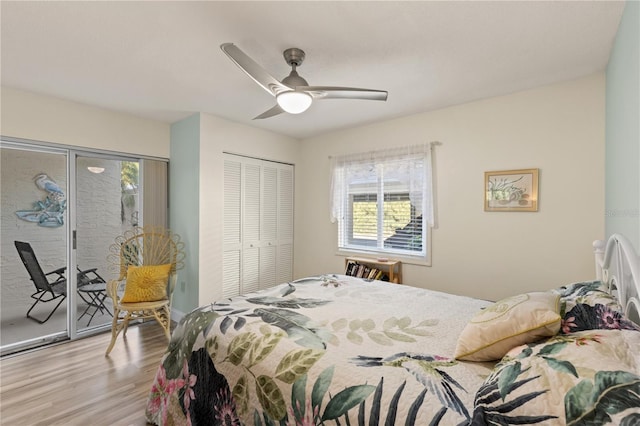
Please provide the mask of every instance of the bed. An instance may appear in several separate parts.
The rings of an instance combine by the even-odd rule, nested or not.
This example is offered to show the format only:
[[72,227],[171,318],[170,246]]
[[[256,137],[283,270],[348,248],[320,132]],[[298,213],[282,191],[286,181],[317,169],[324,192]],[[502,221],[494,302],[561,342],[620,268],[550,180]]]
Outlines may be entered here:
[[608,242],[595,244],[597,280],[572,283],[550,290],[521,294],[494,302],[347,276],[330,274],[293,281],[263,291],[204,306],[187,314],[177,326],[157,371],[146,408],[147,421],[157,425],[190,424],[255,425],[358,425],[571,424],[640,424],[640,341],[638,256],[626,238],[615,234]]

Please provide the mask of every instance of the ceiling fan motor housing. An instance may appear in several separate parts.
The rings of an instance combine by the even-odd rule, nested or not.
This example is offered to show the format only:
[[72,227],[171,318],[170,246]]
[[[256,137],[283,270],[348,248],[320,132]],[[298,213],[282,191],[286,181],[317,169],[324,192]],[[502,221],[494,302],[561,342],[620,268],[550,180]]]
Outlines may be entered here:
[[288,86],[293,87],[304,86],[308,86],[307,82],[304,78],[300,77],[295,69],[293,69],[289,75],[282,80],[282,83]]
[[290,74],[282,80],[282,83],[290,87],[308,86],[308,82],[304,78],[300,77],[296,70],[296,67],[301,65],[304,60],[305,56],[305,52],[298,48],[289,48],[284,51],[283,55],[288,65],[292,66],[292,70]]
[[287,64],[291,66],[300,66],[305,58],[305,53],[302,49],[296,48],[290,48],[283,51],[283,55]]

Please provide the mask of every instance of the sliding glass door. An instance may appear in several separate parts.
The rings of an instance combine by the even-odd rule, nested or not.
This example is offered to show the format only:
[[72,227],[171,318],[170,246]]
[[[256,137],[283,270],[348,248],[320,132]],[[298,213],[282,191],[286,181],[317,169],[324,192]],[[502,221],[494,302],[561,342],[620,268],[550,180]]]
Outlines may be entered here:
[[3,139],[0,146],[1,222],[0,351],[2,355],[61,340],[72,339],[110,329],[113,311],[111,302],[106,293],[106,282],[118,277],[117,268],[107,259],[115,238],[127,230],[145,223],[167,226],[167,161],[104,153],[89,152]]
[[75,156],[75,223],[72,241],[75,246],[75,262],[77,266],[76,318],[76,329],[80,334],[85,330],[111,324],[113,311],[111,302],[106,293],[106,280],[117,278],[114,266],[108,262],[109,247],[114,243],[115,237],[134,227],[139,225],[140,210],[139,191],[139,161],[135,159],[115,158],[82,155]]
[[[68,212],[67,208],[68,182],[68,157],[66,151],[39,147],[24,147],[3,144],[0,148],[1,239],[0,339],[4,354],[6,348],[41,344],[66,338],[68,334],[66,269],[68,265]],[[50,282],[57,283],[50,292],[40,280],[44,278]]]

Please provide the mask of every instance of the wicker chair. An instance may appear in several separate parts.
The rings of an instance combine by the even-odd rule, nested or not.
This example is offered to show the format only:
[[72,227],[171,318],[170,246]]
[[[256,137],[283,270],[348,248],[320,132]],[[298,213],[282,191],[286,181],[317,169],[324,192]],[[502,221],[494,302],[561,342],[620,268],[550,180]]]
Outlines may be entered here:
[[[119,275],[118,279],[109,281],[107,285],[107,294],[113,301],[114,312],[112,327],[112,338],[104,356],[108,356],[116,341],[118,334],[122,331],[125,336],[130,321],[137,320],[155,319],[163,328],[168,339],[170,339],[171,311],[171,301],[177,278],[177,271],[184,266],[184,243],[180,241],[180,236],[165,228],[153,226],[133,228],[115,239],[115,243],[111,245],[108,259]],[[159,300],[147,300],[143,298],[131,300],[131,295],[128,296],[127,281],[133,287],[133,275],[143,268],[155,268],[160,265],[169,269],[162,282],[166,279],[166,291]]]

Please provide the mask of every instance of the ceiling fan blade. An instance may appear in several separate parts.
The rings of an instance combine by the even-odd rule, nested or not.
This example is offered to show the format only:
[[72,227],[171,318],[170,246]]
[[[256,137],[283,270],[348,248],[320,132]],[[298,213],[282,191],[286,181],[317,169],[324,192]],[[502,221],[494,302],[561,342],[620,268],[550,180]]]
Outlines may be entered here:
[[279,114],[285,112],[277,103],[275,106],[259,115],[255,117],[254,116],[254,120],[259,119],[263,119],[271,117]]
[[329,99],[333,98],[350,99],[376,100],[385,101],[387,100],[388,92],[386,91],[357,88],[343,87],[321,86],[298,86],[295,90],[309,92],[315,98],[324,98]]
[[232,43],[223,43],[220,47],[225,54],[240,68],[251,78],[268,92],[274,96],[283,91],[293,89],[283,84],[274,77],[236,46]]

